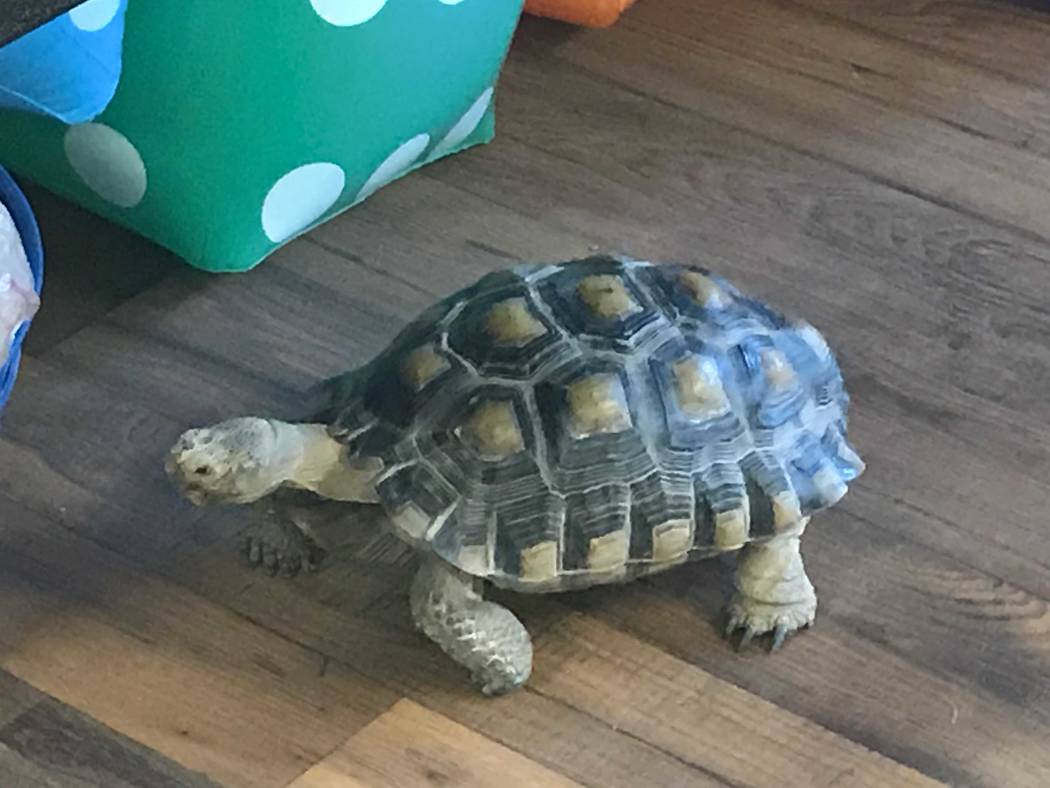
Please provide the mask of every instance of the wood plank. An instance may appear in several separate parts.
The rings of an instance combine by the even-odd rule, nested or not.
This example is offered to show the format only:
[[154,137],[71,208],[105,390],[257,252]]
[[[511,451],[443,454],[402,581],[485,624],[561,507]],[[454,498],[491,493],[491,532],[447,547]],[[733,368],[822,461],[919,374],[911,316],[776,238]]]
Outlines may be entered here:
[[849,514],[817,524],[807,538],[806,554],[809,567],[825,588],[823,617],[831,617],[838,626],[886,646],[891,652],[919,665],[936,666],[935,672],[953,684],[973,687],[1045,726],[1050,725],[1050,609],[1047,599],[1020,588],[1009,581],[985,575],[878,528]]
[[341,665],[328,664],[323,656],[279,636],[164,580],[139,573],[109,552],[6,501],[0,500],[0,620],[0,667],[112,729],[228,786],[283,786],[394,702],[396,696]]
[[[407,594],[412,568],[390,570],[398,581],[397,588],[363,612],[350,600],[334,600],[325,569],[320,574],[291,581],[261,577],[218,550],[196,557],[185,556],[167,571],[209,598],[336,662],[349,666],[374,681],[573,780],[586,784],[630,788],[640,785],[707,785],[711,779],[686,763],[644,741],[611,729],[608,725],[557,700],[526,690],[502,698],[487,699],[468,686],[466,674],[413,629],[409,618]],[[513,608],[536,634],[563,612],[543,598],[518,599]],[[368,564],[358,560],[349,566],[364,569]]]
[[[1028,593],[1007,581],[981,574],[910,541],[903,540],[839,509],[815,519],[804,540],[803,551],[809,572],[821,595],[818,622],[879,645],[896,658],[905,660],[957,687],[969,687],[983,697],[997,699],[1005,716],[1012,707],[1041,727],[1050,724],[1050,706],[1047,702],[1050,683],[1050,607],[1045,599]],[[731,589],[731,577],[721,567],[704,563],[688,571],[674,572],[653,579],[651,587],[676,598],[698,603],[715,630],[719,611]],[[718,673],[719,655],[701,652],[705,665]]]
[[[747,54],[720,48],[718,28],[709,26],[693,6],[676,6],[672,14],[653,4],[640,7],[603,35],[576,36],[549,52],[549,59],[571,70],[586,70],[668,106],[686,109],[762,136],[767,142],[836,162],[906,191],[1044,238],[1050,237],[1050,222],[1038,208],[1050,178],[1050,161],[1026,150],[996,144],[963,130],[920,116],[888,111],[878,101],[778,67],[755,62],[749,55],[767,45],[761,37],[750,40]],[[536,47],[533,39],[543,40],[535,24],[525,23],[518,39]],[[629,61],[621,55],[625,50],[633,53]]]
[[73,8],[85,0],[5,0],[4,12],[0,17],[0,46],[5,44],[29,32],[53,18]]
[[[916,637],[926,637],[926,621],[942,618],[937,608],[930,608],[922,593],[911,593],[910,619],[889,628],[886,615],[872,615],[870,606],[849,596],[850,588],[838,586],[815,572],[813,576],[824,605],[814,628],[791,639],[783,651],[772,657],[759,648],[738,654],[722,639],[720,607],[730,586],[728,573],[719,570],[717,562],[707,562],[678,571],[678,594],[669,593],[669,578],[619,589],[599,589],[574,599],[573,605],[620,631],[625,631],[781,707],[934,778],[956,785],[1028,786],[1050,772],[1050,755],[1044,745],[1048,734],[1045,714],[1032,712],[944,669],[944,648],[960,648],[940,625],[931,636],[932,663],[922,661],[922,649],[914,644]],[[867,578],[872,567],[850,563],[855,578]],[[991,741],[1011,741],[1010,749],[986,746]],[[861,594],[876,582],[865,579],[859,590]]]
[[[229,348],[230,355],[237,356],[236,344],[237,328],[231,325],[224,342],[214,342],[210,352],[191,346],[189,342],[154,331],[148,332],[122,326],[119,319],[101,319],[49,351],[43,358],[47,367],[57,367],[107,388],[121,391],[125,403],[162,414],[165,420],[180,427],[219,421],[231,415],[255,411],[276,414],[295,409],[301,399],[297,391],[245,368],[243,354],[239,359],[242,366],[225,358],[221,348]],[[161,290],[174,297],[181,288],[179,279],[170,279],[151,292],[151,297]],[[136,310],[142,305],[136,300],[126,311]],[[310,378],[302,374],[298,379],[305,385]]]
[[421,311],[433,299],[404,284],[305,242],[297,242],[281,250],[262,268],[248,276],[204,279],[193,272],[174,276],[113,311],[108,317],[51,350],[45,360],[74,371],[86,379],[118,387],[138,404],[157,410],[182,424],[205,423],[250,409],[280,413],[303,410],[301,392],[323,379],[364,362],[404,326],[404,315]]
[[[888,407],[882,397],[865,400],[858,394],[852,430],[871,465],[863,483],[857,484],[849,500],[842,503],[843,509],[860,515],[877,528],[885,528],[901,537],[950,556],[958,562],[997,578],[1009,577],[1014,584],[1045,600],[1050,594],[1046,576],[1048,560],[1040,544],[1038,517],[1050,496],[1045,486],[981,453],[970,442],[946,437],[943,431],[931,425],[922,416],[895,406]],[[1017,450],[1024,453],[1027,444],[1021,444]],[[1021,491],[1014,499],[1013,490]]]
[[[1034,0],[1030,3],[989,0],[954,0],[950,2],[932,2],[921,0],[794,0],[798,3],[837,17],[847,19],[874,31],[945,53],[963,62],[977,64],[988,71],[1009,76],[1017,81],[1046,88],[1050,87],[1050,77],[1042,66],[1050,23],[1044,0]],[[1023,8],[1027,3],[1038,11]]]
[[620,729],[651,742],[731,784],[768,785],[898,785],[931,786],[939,783],[813,724],[751,694],[603,624],[576,614],[564,619],[543,634],[536,644],[538,668],[531,683],[539,692],[558,697]]
[[22,786],[24,777],[43,785],[92,786],[158,788],[217,788],[217,784],[200,774],[186,770],[168,759],[125,737],[82,714],[50,698],[36,705],[0,729],[0,779],[6,763],[20,771],[20,775],[0,784],[11,786]]
[[332,788],[336,786],[353,785],[399,788],[407,785],[476,786],[570,786],[578,784],[547,769],[511,750],[447,718],[407,700],[402,700],[293,782],[289,788]]
[[184,427],[122,397],[120,389],[103,386],[37,359],[25,358],[14,395],[5,410],[0,445],[0,495],[19,500],[24,506],[140,561],[151,562],[183,545],[188,549],[198,548],[237,528],[238,512],[217,512],[206,520],[181,502],[163,472],[164,453]]
[[41,308],[25,341],[25,351],[31,355],[39,355],[92,322],[120,303],[158,282],[166,275],[185,266],[170,253],[147,240],[29,182],[20,181],[37,219],[45,252],[45,286]]
[[[401,326],[391,319],[386,298],[388,292],[370,292],[353,284],[357,272],[342,259],[305,242],[284,248],[262,268],[243,277],[207,277],[190,271],[136,298],[133,307],[117,310],[113,317],[122,328],[199,350],[204,359],[229,361],[247,375],[280,382],[285,388],[297,390],[312,382],[322,363],[342,369],[360,361],[363,349],[379,341],[389,341]],[[320,281],[308,279],[295,269],[310,266],[322,270],[326,278]]]
[[[350,259],[415,288],[424,295],[427,306],[433,300],[468,285],[487,272],[523,261],[552,262],[586,256],[604,249],[598,236],[585,224],[559,226],[522,212],[517,200],[492,200],[488,194],[479,197],[469,188],[434,180],[439,173],[459,170],[451,160],[445,160],[420,171],[420,178],[391,184],[369,199],[368,210],[350,212],[311,231],[310,238],[334,250],[346,250]],[[488,172],[485,180],[513,184],[513,174],[496,169]],[[508,137],[500,147],[518,147],[519,143]],[[480,164],[481,148],[467,154]],[[314,267],[305,274],[314,277],[323,272]],[[391,227],[398,227],[396,241],[391,239]],[[355,282],[360,275],[355,273],[349,281]]]
[[[659,14],[648,17],[649,21],[659,19],[660,30],[688,31],[689,38],[790,74],[811,78],[814,90],[834,88],[876,100],[894,111],[896,124],[901,114],[925,116],[981,139],[987,157],[996,155],[995,141],[1045,157],[1050,150],[1050,91],[1040,90],[922,46],[888,36],[873,34],[871,29],[844,19],[841,15],[778,0],[745,0],[733,4],[676,0],[664,0]],[[863,16],[875,19],[869,8]]]
[[13,786],[20,788],[91,788],[90,784],[84,782],[66,775],[56,775],[24,758],[16,752],[5,745],[0,744],[0,785]]
[[[942,541],[954,548],[970,550],[975,546],[968,543],[966,535],[958,533],[949,519],[949,525],[937,525],[936,514],[946,506],[964,508],[968,501],[958,502],[958,490],[966,487],[957,483],[966,478],[981,474],[1000,480],[995,484],[1002,484],[1002,472],[998,458],[981,461],[981,465],[975,472],[957,464],[961,455],[958,450],[943,449],[943,430],[923,424],[925,416],[921,410],[918,417],[905,418],[903,406],[886,395],[880,409],[885,410],[885,414],[862,429],[862,434],[866,436],[886,435],[883,444],[884,460],[880,458],[873,466],[870,476],[878,481],[882,473],[894,470],[894,477],[884,484],[885,494],[867,496],[871,511],[861,510],[865,516],[875,512],[880,523],[891,517],[901,517],[899,524],[902,532],[918,535],[922,538],[928,539],[939,549],[943,549]],[[944,720],[936,714],[946,707],[938,691],[928,695],[922,695],[913,689],[924,684],[927,680],[925,669],[921,665],[912,668],[911,692],[904,696],[895,696],[901,708],[911,708],[913,704],[934,710],[928,722],[928,730],[915,735],[919,744],[911,744],[912,750],[903,747],[895,737],[895,728],[891,723],[888,727],[879,720],[892,720],[892,709],[869,699],[865,714],[869,715],[867,726],[859,730],[852,720],[828,715],[827,709],[832,700],[826,696],[816,696],[819,700],[801,710],[808,716],[818,717],[825,725],[838,731],[846,730],[853,738],[858,738],[865,743],[893,753],[901,759],[930,769],[949,780],[953,774],[951,764],[954,759],[965,757],[967,751],[972,749],[970,739],[956,731],[942,731]],[[946,480],[930,487],[929,479],[921,477],[912,485],[920,492],[925,491],[933,505],[929,510],[935,516],[925,517],[909,510],[905,506],[895,507],[887,503],[898,486],[914,475],[914,471],[908,468],[897,469],[897,457],[911,455],[912,451],[923,452],[922,445],[930,442],[940,453],[936,462],[914,462],[922,473],[929,473],[933,479],[943,479],[946,467],[950,472]],[[351,610],[359,610],[363,607],[355,604],[354,597],[360,593],[366,607],[373,605],[385,593],[397,593],[396,589],[407,588],[408,575],[397,574],[388,585],[373,586],[370,582],[362,582],[355,586],[348,585],[342,596],[334,597],[337,605],[347,604]],[[1012,710],[1004,704],[991,703],[990,710],[981,714],[991,720],[994,733],[986,730],[979,731],[981,735],[1008,737],[1015,735],[1016,729],[1011,721]],[[292,621],[302,615],[302,607],[307,603],[298,601],[282,607],[279,615],[287,619],[281,625],[293,627],[289,632],[295,631]],[[1041,494],[1025,477],[1018,476],[1011,485],[1023,501],[1026,496]],[[863,616],[855,616],[855,620],[859,619],[868,629],[865,635],[866,648],[873,643],[878,647],[881,643],[878,625],[871,625],[864,621]],[[951,632],[940,628],[941,635],[936,638],[928,653],[932,657],[939,653],[938,649],[951,646]],[[975,708],[984,709],[988,698],[979,691],[975,699],[970,689],[962,690],[965,703]],[[920,595],[900,599],[898,603],[901,610],[925,610],[925,605]],[[984,522],[963,512],[961,522],[970,524],[975,531],[990,539]],[[1018,565],[1017,551],[1009,546],[1000,546],[1002,565]],[[510,217],[483,213],[479,220],[491,221],[496,233],[499,227],[511,221]],[[862,427],[867,413],[875,409],[875,405],[864,406],[865,397],[861,397],[855,410]],[[260,605],[247,613],[269,622],[275,613]],[[715,637],[709,644],[711,659],[717,661],[724,652],[724,648]],[[862,650],[850,652],[848,659],[849,665],[858,666],[863,664],[863,656],[870,653]],[[980,676],[985,670],[978,661],[962,673],[972,678],[976,675]],[[392,201],[392,207],[383,206],[384,213],[389,211],[392,217],[402,211],[401,200]],[[432,673],[421,672],[412,679],[419,686],[425,686],[427,677],[432,677]],[[360,637],[360,632],[345,632],[346,649]],[[322,583],[324,589],[321,594],[337,594],[338,583]],[[1044,571],[1034,565],[1030,573],[1036,583],[1046,576]],[[358,577],[359,573],[349,566],[338,571],[344,577]],[[449,680],[450,687],[461,687],[461,678],[453,672]],[[246,593],[255,601],[255,595],[264,583],[257,582],[251,591]],[[399,596],[394,596],[390,610],[399,604],[403,614],[403,599]],[[905,655],[898,658],[898,668],[904,670],[909,658]],[[851,581],[849,577],[842,577],[839,588],[848,588]],[[896,643],[890,642],[888,649],[890,656],[894,655],[899,647]],[[870,657],[883,660],[887,656],[877,649]],[[351,660],[350,653],[357,655],[359,651],[340,651],[344,659]],[[856,494],[846,504],[850,511],[854,511],[854,499],[861,496]],[[214,569],[215,576],[227,576],[228,569]],[[325,632],[330,624],[316,625],[316,632]],[[425,283],[437,282],[436,274],[432,274],[430,278],[419,280]],[[551,741],[536,745],[539,749],[554,746]],[[1031,498],[1033,512],[1040,511],[1035,498]],[[792,703],[794,696],[789,693],[781,702]],[[740,681],[751,680],[750,672],[744,672]],[[670,618],[664,619],[668,626],[680,626]],[[853,630],[843,627],[837,632],[853,634]],[[387,674],[386,681],[405,681],[400,678],[394,678]],[[251,396],[249,387],[241,396],[247,399]],[[1012,691],[1010,684],[1004,684],[1002,692]],[[939,687],[951,679],[941,676]],[[816,691],[812,685],[808,685],[807,690],[811,695]],[[387,651],[377,647],[376,653],[386,655]],[[251,386],[250,379],[244,378],[243,386]],[[931,524],[943,530],[931,532]],[[883,570],[877,567],[867,571],[875,573]],[[848,558],[849,546],[841,553]],[[368,234],[359,233],[358,237],[368,239]],[[718,608],[715,604],[707,609],[712,612]],[[873,395],[868,395],[868,399],[873,402],[877,401]],[[961,478],[956,479],[954,475],[957,468]],[[833,590],[827,597],[837,598]],[[149,396],[152,390],[147,388],[143,390]],[[516,727],[515,736],[521,731],[521,727]],[[362,569],[360,574],[366,574],[368,569]],[[129,378],[128,385],[133,385],[134,381]],[[207,573],[203,566],[198,571]],[[218,396],[222,393],[216,390],[214,395]],[[1033,527],[1031,533],[1039,533]],[[242,384],[238,383],[235,388],[239,389]],[[189,558],[191,564],[197,559]],[[950,534],[955,534],[953,543]],[[395,664],[404,664],[398,659]],[[923,622],[924,627],[931,622]],[[843,316],[842,324],[847,323]],[[763,690],[769,691],[763,684]],[[214,597],[221,600],[226,598]]]
[[4,671],[0,671],[0,728],[4,725],[47,697],[10,674]]

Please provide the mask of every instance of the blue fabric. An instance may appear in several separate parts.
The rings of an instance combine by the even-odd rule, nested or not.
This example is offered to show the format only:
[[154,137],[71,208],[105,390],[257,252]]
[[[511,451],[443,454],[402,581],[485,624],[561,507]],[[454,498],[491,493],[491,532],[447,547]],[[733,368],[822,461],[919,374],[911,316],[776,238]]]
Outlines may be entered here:
[[[41,292],[43,277],[43,248],[37,224],[29,204],[21,190],[6,171],[0,166],[0,201],[9,212],[19,233],[34,279],[35,288],[38,294]],[[6,363],[0,369],[0,412],[6,403],[13,388],[18,369],[21,352],[21,346],[29,326],[26,322],[17,332]]]
[[23,110],[53,117],[70,124],[90,121],[105,109],[114,95],[121,73],[124,14],[127,0],[89,0],[81,5],[0,48],[0,107]]

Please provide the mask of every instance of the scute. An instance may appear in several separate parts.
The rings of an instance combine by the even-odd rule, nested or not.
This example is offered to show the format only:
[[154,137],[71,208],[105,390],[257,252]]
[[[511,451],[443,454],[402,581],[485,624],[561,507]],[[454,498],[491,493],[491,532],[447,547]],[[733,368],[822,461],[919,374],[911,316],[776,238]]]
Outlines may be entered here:
[[504,460],[524,450],[525,444],[519,417],[512,400],[501,398],[482,399],[475,403],[468,417],[458,429],[457,434],[463,442],[470,446],[482,460],[494,462]]
[[563,340],[562,333],[539,308],[535,297],[520,280],[507,282],[498,279],[494,289],[481,290],[466,302],[462,310],[452,321],[448,331],[448,347],[483,376],[527,380],[538,374],[547,365],[555,363],[573,348]]
[[[724,350],[716,345],[690,337],[675,337],[657,351],[649,360],[650,374],[657,386],[664,420],[667,448],[675,451],[690,452],[739,440],[746,433],[746,428],[732,402],[732,366]],[[696,367],[695,385],[683,380],[682,368]]]
[[538,286],[539,292],[567,333],[586,349],[593,351],[611,350],[625,353],[636,352],[671,328],[666,314],[654,304],[644,288],[634,281],[632,270],[621,262],[610,258],[593,258],[564,266],[557,274],[545,278]]
[[836,502],[864,466],[845,438],[848,400],[836,361],[818,331],[805,323],[791,321],[703,269],[599,257],[558,265],[528,266],[497,272],[439,303],[401,333],[388,350],[358,374],[342,376],[330,388],[332,433],[347,443],[349,460],[383,463],[377,491],[400,535],[472,574],[521,590],[560,590],[639,575],[700,555],[733,549],[799,526],[808,516]]

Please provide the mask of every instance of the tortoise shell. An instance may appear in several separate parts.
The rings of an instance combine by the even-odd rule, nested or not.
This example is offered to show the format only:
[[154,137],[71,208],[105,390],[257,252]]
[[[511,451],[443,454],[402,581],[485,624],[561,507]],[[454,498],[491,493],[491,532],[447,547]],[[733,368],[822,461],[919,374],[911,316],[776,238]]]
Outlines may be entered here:
[[563,264],[525,267],[494,273],[428,309],[367,367],[340,380],[330,417],[332,434],[347,444],[347,462],[378,471],[376,490],[400,536],[472,575],[527,592],[561,590],[630,578],[800,528],[808,516],[839,501],[863,464],[845,440],[848,398],[834,357],[814,327],[787,319],[701,268],[598,257]]

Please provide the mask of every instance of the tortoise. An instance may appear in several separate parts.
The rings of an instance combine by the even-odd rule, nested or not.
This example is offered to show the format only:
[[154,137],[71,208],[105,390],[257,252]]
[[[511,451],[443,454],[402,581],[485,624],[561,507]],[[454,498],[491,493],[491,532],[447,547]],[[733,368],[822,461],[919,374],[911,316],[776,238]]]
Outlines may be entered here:
[[[424,554],[409,597],[413,621],[491,696],[525,683],[533,666],[531,640],[523,624],[505,607],[484,598],[486,583],[520,592],[557,592],[625,581],[663,571],[689,560],[740,550],[725,635],[742,630],[740,647],[768,632],[776,651],[790,632],[813,624],[817,600],[800,556],[800,538],[812,515],[838,502],[864,465],[846,439],[848,397],[836,360],[818,329],[780,313],[703,268],[601,255],[557,264],[522,265],[490,274],[430,307],[371,362],[321,385],[327,400],[313,418],[301,423],[246,417],[183,433],[168,457],[167,472],[192,503],[252,503],[290,486],[336,501],[382,503],[396,534]],[[293,568],[309,564],[315,544],[294,524],[282,523],[254,538],[253,558]]]

